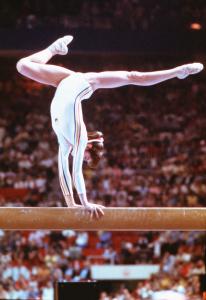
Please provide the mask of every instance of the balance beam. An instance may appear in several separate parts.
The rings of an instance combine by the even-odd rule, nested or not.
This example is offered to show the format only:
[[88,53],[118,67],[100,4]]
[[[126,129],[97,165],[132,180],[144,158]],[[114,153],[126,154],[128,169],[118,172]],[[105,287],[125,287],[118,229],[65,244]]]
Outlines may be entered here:
[[55,207],[0,207],[0,229],[7,230],[60,230],[69,229],[85,231],[107,230],[110,231],[156,231],[175,230],[190,231],[194,230],[201,231],[206,231],[206,208],[162,208],[157,207],[149,208],[105,208],[104,211],[105,215],[99,220],[90,219],[89,215],[81,208],[73,208],[63,207],[59,208]]

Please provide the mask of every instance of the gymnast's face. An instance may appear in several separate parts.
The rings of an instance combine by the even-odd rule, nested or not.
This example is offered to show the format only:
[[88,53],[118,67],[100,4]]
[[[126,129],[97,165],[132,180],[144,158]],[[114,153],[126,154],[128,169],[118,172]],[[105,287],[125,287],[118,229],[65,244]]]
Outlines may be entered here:
[[103,155],[103,149],[104,145],[103,144],[103,140],[99,141],[101,142],[92,142],[87,144],[87,146],[85,150],[84,157],[84,161],[88,167],[92,168],[96,168],[100,160]]

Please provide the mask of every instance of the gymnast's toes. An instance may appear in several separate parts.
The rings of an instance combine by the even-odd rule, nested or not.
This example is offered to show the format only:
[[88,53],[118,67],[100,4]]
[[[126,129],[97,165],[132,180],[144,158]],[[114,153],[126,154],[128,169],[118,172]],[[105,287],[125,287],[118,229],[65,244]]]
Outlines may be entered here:
[[188,64],[178,67],[178,73],[177,77],[180,79],[183,79],[190,75],[195,74],[196,74],[202,71],[204,67],[203,64],[199,63],[190,63],[192,64]]

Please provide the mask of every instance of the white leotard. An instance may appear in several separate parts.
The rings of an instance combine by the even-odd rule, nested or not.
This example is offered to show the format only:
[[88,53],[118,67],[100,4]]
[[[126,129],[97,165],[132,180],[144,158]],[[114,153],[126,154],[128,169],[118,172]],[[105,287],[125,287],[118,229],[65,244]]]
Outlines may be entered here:
[[[84,152],[88,141],[86,128],[83,119],[81,103],[82,100],[87,99],[92,95],[93,91],[92,87],[84,77],[83,73],[74,73],[61,81],[57,88],[51,104],[51,114],[52,126],[57,136],[59,144],[59,157],[58,162],[60,183],[64,196],[71,195],[73,196],[72,187],[72,182],[79,194],[86,193],[85,185],[82,170],[82,165],[84,156]],[[68,160],[71,150],[73,155],[72,178],[69,169],[69,164]]]

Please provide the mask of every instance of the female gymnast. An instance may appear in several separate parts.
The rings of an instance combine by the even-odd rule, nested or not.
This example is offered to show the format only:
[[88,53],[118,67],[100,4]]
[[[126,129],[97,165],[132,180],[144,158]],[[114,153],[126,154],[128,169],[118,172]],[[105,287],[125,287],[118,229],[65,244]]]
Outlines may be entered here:
[[[74,38],[70,35],[58,39],[47,48],[41,51],[21,59],[17,63],[17,68],[18,72],[27,77],[38,82],[56,87],[56,91],[51,104],[51,116],[52,126],[57,136],[59,146],[58,163],[60,184],[66,202],[69,207],[76,206],[73,195],[73,184],[76,189],[82,206],[90,213],[91,217],[99,218],[104,215],[103,206],[88,202],[86,192],[82,169],[84,159],[84,155],[88,142],[88,137],[82,114],[81,101],[90,98],[94,91],[101,88],[115,88],[131,84],[134,85],[147,86],[156,84],[176,77],[180,79],[186,78],[188,75],[198,73],[203,69],[203,65],[199,63],[195,63],[183,65],[167,70],[151,72],[127,71],[106,71],[97,73],[95,72],[82,73],[73,71],[60,66],[52,65],[46,63],[55,55],[66,55],[68,52],[68,46]],[[72,169],[72,176],[69,170],[69,157],[73,156]],[[101,136],[97,135],[94,140],[98,141]]]

